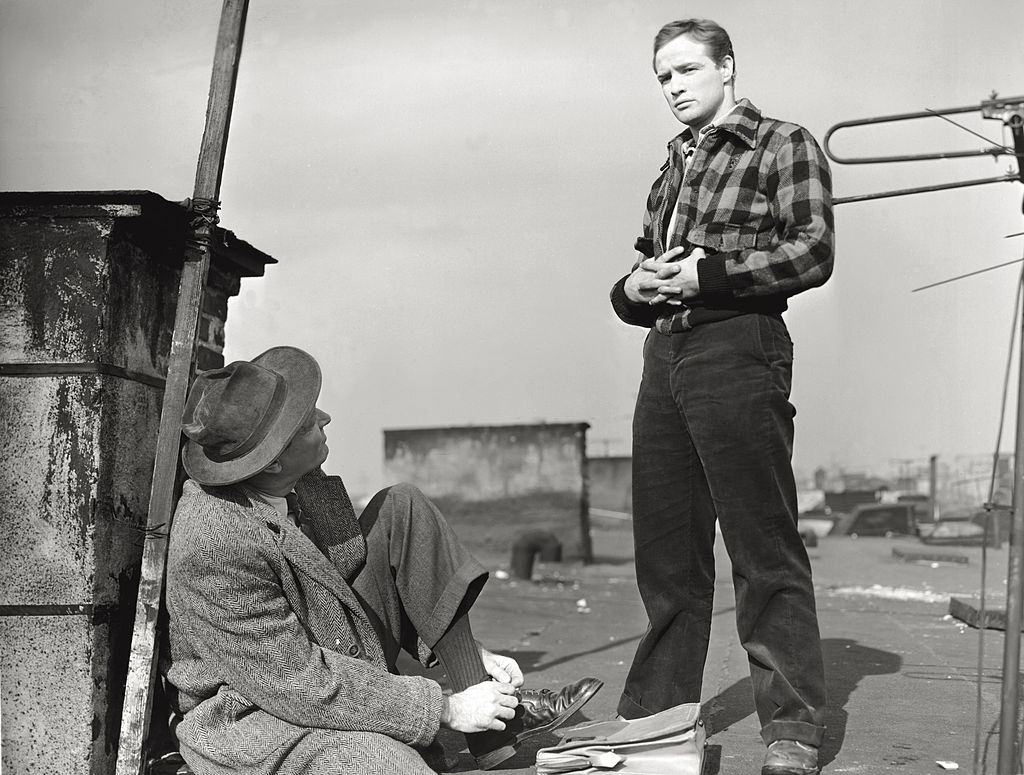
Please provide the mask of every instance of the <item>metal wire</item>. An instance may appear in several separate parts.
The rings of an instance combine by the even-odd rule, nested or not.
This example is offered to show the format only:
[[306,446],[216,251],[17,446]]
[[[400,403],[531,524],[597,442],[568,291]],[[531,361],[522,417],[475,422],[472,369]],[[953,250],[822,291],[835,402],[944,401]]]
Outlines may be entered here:
[[976,275],[1014,264],[1024,262],[1024,258],[1021,258],[988,267],[950,278],[923,286],[914,289],[910,292],[917,292],[923,290],[928,289]]
[[952,124],[974,136],[993,144],[993,149],[998,149],[1005,152],[1001,155],[1019,156],[1014,149],[1005,144],[1000,144],[969,128],[951,119],[937,111],[925,107],[925,111]]

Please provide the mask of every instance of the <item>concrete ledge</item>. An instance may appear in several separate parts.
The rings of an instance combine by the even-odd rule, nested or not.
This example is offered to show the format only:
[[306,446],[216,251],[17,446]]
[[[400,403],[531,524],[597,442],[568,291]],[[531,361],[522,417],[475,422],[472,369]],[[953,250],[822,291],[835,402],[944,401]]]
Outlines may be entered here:
[[958,598],[950,598],[949,609],[949,614],[955,618],[977,629],[983,628],[1006,631],[1006,614],[1004,608],[990,608],[986,606],[983,623],[981,620],[979,608],[972,602],[965,601]]
[[892,556],[905,562],[937,562],[963,564],[969,564],[969,558],[965,555],[954,552],[946,552],[931,550],[926,550],[908,549],[897,547],[893,547],[892,552]]

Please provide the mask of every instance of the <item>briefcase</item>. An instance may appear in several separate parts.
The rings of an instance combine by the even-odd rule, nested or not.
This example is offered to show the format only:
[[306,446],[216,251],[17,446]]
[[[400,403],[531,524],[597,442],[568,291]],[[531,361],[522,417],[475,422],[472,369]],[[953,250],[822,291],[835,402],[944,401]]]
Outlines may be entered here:
[[686,703],[646,717],[630,720],[591,722],[555,731],[562,739],[562,743],[538,750],[536,764],[537,775],[546,775],[605,772],[628,775],[702,775],[706,734],[698,703]]

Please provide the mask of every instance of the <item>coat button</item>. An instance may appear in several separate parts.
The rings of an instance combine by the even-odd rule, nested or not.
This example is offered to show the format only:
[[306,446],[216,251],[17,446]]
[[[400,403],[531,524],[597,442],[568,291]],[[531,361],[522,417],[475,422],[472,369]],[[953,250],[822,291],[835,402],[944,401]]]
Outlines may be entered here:
[[353,644],[348,647],[348,654],[353,657],[356,657],[360,655],[360,649],[357,645]]

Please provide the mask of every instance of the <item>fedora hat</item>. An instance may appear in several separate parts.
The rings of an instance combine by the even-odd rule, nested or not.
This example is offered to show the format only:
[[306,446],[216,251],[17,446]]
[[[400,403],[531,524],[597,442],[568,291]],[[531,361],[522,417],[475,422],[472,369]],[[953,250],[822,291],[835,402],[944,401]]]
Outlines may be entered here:
[[315,406],[321,387],[321,371],[316,361],[307,353],[297,348],[284,346],[272,348],[250,361],[235,361],[222,368],[199,372],[191,386],[183,415],[182,431],[188,440],[182,451],[184,468],[192,479],[203,485],[225,485],[240,482],[262,471],[274,461],[287,446]]

